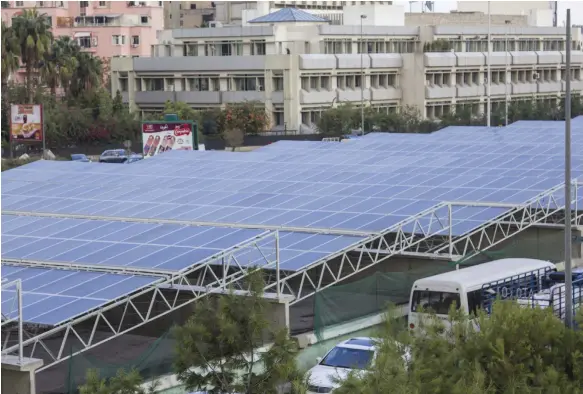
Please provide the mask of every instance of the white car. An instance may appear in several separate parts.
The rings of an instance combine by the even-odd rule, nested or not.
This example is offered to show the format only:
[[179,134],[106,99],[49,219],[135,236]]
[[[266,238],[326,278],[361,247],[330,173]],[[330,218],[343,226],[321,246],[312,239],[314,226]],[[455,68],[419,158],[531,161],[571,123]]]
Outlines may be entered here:
[[375,339],[367,337],[357,337],[349,339],[338,344],[325,355],[322,359],[318,358],[318,364],[308,371],[309,381],[308,394],[312,394],[329,393],[340,386],[340,381],[346,378],[352,370],[364,370],[369,367],[374,360],[376,354]]

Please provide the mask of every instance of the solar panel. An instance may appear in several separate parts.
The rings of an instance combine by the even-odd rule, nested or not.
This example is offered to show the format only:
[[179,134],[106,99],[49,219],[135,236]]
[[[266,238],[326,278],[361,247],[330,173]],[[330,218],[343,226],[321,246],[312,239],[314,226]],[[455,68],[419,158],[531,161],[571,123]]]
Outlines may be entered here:
[[[22,279],[23,321],[30,323],[49,325],[56,325],[129,294],[154,283],[161,278],[150,276],[141,276],[112,273],[92,272],[64,269],[35,268],[11,265],[2,263],[2,277],[10,281],[17,279]],[[15,290],[3,290],[1,309],[4,319],[13,319],[18,317],[16,294]]]
[[[2,257],[6,259],[29,260],[97,266],[118,267],[126,267],[172,271],[180,271],[219,254],[224,250],[249,241],[262,234],[263,230],[220,227],[137,223],[101,220],[66,219],[9,215],[3,214],[2,219]],[[338,235],[280,232],[280,269],[291,270],[302,268],[330,254],[362,241],[364,237]],[[269,238],[260,244],[262,254],[270,261],[275,261],[275,245],[274,238]],[[262,265],[266,263],[266,258],[255,258],[247,261],[247,264]],[[288,254],[293,261],[286,261]],[[297,263],[300,254],[302,264]],[[238,256],[243,256],[246,252],[241,252]]]

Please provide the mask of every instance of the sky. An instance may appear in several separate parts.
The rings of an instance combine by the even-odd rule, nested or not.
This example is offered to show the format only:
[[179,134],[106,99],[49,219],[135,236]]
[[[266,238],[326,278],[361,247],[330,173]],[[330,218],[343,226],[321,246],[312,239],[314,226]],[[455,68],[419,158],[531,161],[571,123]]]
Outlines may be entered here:
[[[583,25],[583,1],[558,1],[558,19],[561,26],[566,17],[566,9],[570,7],[572,24]],[[457,9],[457,1],[435,1],[435,12],[448,12]],[[416,2],[411,5],[412,12],[421,12],[421,2]],[[409,10],[409,1],[395,1],[394,4],[403,5],[407,13]]]

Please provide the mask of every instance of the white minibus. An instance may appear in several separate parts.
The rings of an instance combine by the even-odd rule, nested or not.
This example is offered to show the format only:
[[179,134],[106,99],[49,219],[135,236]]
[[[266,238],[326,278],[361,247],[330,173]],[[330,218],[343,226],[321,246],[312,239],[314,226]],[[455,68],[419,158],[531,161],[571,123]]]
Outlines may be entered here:
[[529,297],[540,290],[543,276],[552,271],[556,271],[556,266],[551,262],[533,259],[521,258],[508,258],[485,263],[416,280],[411,291],[408,317],[409,329],[415,329],[426,312],[431,311],[442,321],[447,322],[450,307],[453,303],[466,314],[476,313],[478,309],[497,297],[506,298],[520,298]]

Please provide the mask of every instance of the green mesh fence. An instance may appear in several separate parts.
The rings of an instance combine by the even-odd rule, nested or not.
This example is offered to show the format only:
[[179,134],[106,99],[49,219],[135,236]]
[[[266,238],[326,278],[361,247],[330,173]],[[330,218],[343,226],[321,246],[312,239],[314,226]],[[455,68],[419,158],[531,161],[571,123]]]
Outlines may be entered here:
[[[499,259],[516,257],[546,260],[557,263],[563,261],[563,232],[550,229],[539,229],[531,228],[492,248],[454,262],[444,263],[428,260],[420,260],[415,264],[411,264],[416,268],[405,270],[401,272],[377,272],[367,277],[351,283],[334,286],[317,293],[314,298],[314,330],[318,339],[323,340],[322,335],[326,328],[345,323],[385,311],[388,304],[399,304],[408,303],[412,285],[415,280],[455,269],[458,263],[460,267],[478,264]],[[391,264],[390,259],[387,264]]]
[[322,340],[322,334],[326,328],[359,319],[368,316],[384,312],[389,304],[403,304],[409,302],[410,290],[414,281],[418,279],[454,269],[451,265],[437,264],[428,264],[424,267],[402,272],[377,272],[367,277],[351,283],[331,287],[316,294],[314,304],[314,331],[318,339]]
[[[87,371],[93,369],[98,371],[100,377],[108,379],[116,375],[119,368],[128,371],[135,369],[139,371],[145,382],[171,372],[172,368],[174,348],[174,343],[170,330],[158,338],[132,336],[121,337],[111,342],[120,341],[119,350],[114,346],[104,344],[101,349],[97,348],[98,354],[88,354],[91,352],[85,352],[70,358],[67,367],[67,373],[65,385],[67,394],[75,394],[79,392],[78,388],[85,383]],[[73,345],[70,349],[71,354],[78,350]]]

